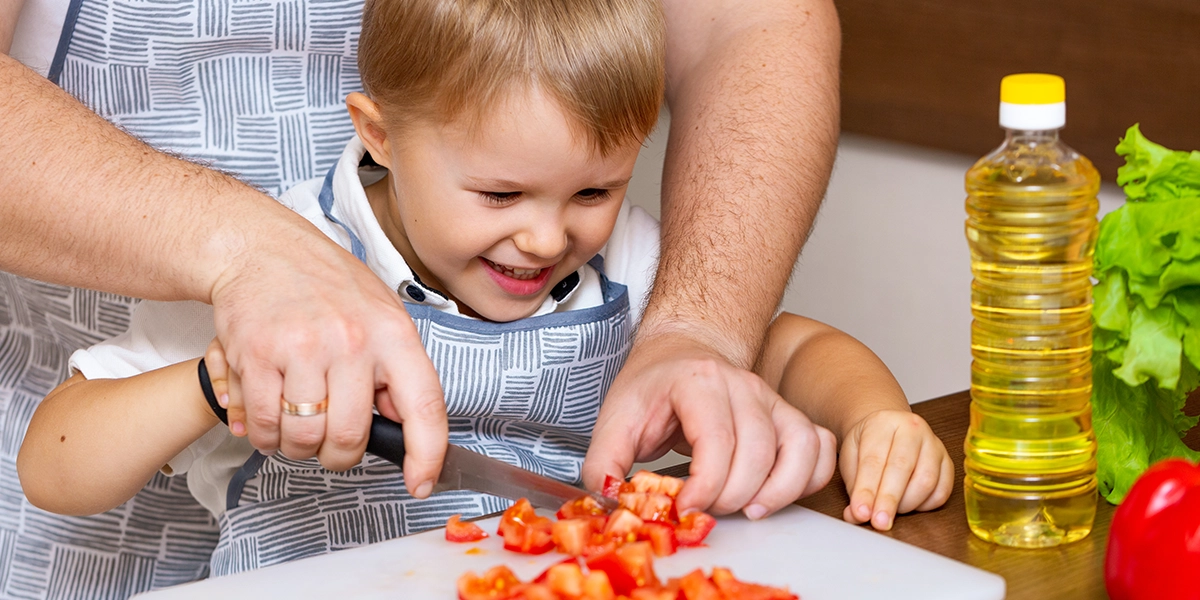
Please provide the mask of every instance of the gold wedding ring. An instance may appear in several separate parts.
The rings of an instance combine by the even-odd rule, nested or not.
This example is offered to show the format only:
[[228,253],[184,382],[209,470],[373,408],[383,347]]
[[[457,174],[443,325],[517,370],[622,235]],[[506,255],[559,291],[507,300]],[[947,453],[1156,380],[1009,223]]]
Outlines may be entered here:
[[281,407],[284,414],[295,416],[312,416],[325,413],[327,408],[327,399],[322,399],[321,401],[313,403],[294,403],[290,402],[285,399],[281,399]]

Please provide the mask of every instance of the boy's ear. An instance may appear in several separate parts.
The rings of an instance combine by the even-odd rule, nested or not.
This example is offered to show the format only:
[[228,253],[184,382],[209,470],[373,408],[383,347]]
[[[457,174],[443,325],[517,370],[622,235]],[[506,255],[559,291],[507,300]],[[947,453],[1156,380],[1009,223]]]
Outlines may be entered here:
[[391,164],[391,149],[388,137],[379,108],[378,104],[364,94],[355,92],[348,95],[346,101],[348,112],[358,136],[377,163],[386,167]]

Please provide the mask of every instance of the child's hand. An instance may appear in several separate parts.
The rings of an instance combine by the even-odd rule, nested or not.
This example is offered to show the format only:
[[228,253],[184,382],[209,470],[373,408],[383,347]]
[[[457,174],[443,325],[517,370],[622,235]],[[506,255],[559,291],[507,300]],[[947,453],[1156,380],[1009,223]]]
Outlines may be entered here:
[[230,370],[223,347],[219,341],[214,338],[206,351],[205,358],[205,366],[208,371],[214,394],[219,404],[226,409],[228,425],[232,434],[238,437],[246,436],[245,412],[237,373]]
[[873,527],[880,530],[890,530],[896,513],[932,510],[944,504],[952,490],[954,474],[953,465],[941,441],[922,418],[906,410],[883,409],[869,414],[853,426],[844,439],[840,459],[840,468],[851,502],[842,515],[846,521],[855,524],[870,521]]

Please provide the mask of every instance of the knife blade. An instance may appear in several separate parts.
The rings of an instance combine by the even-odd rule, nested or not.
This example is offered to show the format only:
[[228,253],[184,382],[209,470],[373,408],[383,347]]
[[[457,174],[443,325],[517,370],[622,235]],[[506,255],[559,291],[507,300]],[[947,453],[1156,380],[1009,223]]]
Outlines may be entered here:
[[[433,489],[434,493],[453,490],[468,490],[516,500],[526,497],[534,507],[555,510],[567,502],[588,495],[609,511],[618,507],[616,499],[603,496],[504,462],[459,446],[450,444],[447,449],[441,472]],[[405,452],[402,425],[377,414],[373,414],[366,451],[403,468]],[[202,390],[212,410],[221,421],[227,424],[227,411],[217,402],[203,358],[199,363],[198,374]]]

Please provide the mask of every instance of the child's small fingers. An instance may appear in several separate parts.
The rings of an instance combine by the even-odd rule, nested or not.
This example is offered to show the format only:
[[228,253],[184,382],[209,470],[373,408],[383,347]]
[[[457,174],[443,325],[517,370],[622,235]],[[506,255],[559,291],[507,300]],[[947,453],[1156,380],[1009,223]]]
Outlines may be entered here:
[[909,435],[907,431],[897,430],[887,458],[887,465],[880,482],[876,495],[871,517],[872,525],[877,529],[886,530],[890,529],[899,505],[916,467],[921,450],[922,437]]
[[897,511],[901,514],[911,512],[925,503],[937,488],[941,475],[941,459],[944,453],[940,446],[926,441],[922,446],[914,469],[898,505]]
[[850,505],[857,522],[864,522],[870,520],[875,512],[876,497],[887,465],[889,449],[892,445],[894,430],[883,428],[868,428],[863,431],[860,441],[855,482],[850,492]]
[[208,371],[211,380],[223,380],[227,378],[228,374],[228,362],[223,347],[218,339],[214,338],[210,343],[206,350],[204,358],[207,371]]
[[955,472],[953,463],[949,456],[943,452],[940,468],[940,474],[938,483],[933,492],[926,501],[917,507],[916,510],[921,511],[928,511],[941,507],[949,498],[953,489],[955,478]]
[[227,419],[231,433],[239,437],[246,435],[246,414],[240,382],[240,378],[237,373],[231,371],[227,380],[226,394],[218,396],[218,400],[227,409]]

